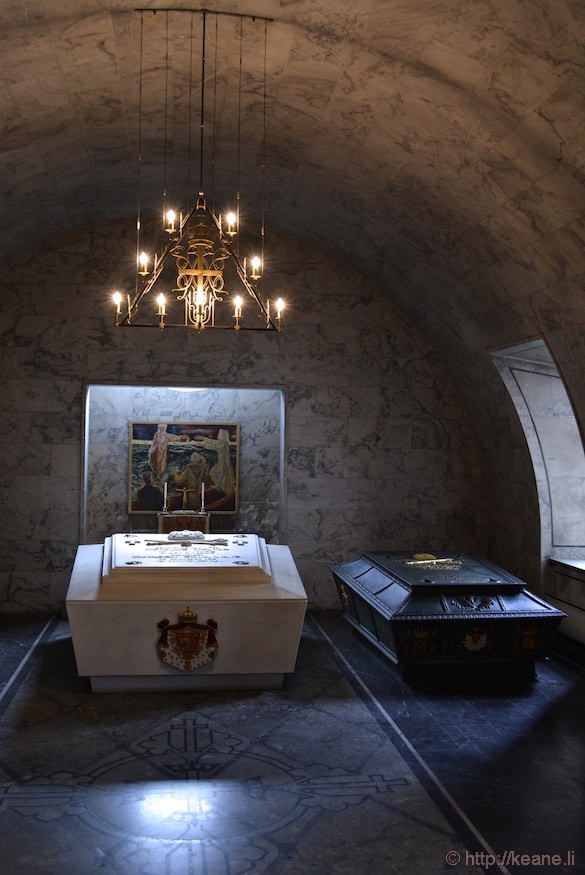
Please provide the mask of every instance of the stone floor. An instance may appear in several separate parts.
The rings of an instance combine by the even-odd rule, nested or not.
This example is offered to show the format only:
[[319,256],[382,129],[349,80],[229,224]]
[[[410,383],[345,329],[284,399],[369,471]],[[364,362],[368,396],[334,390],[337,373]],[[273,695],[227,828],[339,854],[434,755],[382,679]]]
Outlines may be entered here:
[[440,688],[417,688],[403,682],[393,667],[349,628],[338,613],[316,613],[307,618],[296,670],[279,692],[96,694],[77,676],[68,625],[56,617],[0,616],[0,720],[0,873],[67,875],[327,875],[406,873],[550,872],[585,873],[585,676],[580,668],[554,655],[539,666],[536,682],[517,690],[459,689],[444,681]]

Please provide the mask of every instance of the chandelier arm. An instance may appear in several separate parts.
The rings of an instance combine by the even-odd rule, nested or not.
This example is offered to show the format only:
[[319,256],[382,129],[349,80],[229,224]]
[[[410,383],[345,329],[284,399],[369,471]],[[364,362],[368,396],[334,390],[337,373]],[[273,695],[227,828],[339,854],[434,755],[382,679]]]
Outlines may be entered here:
[[215,215],[205,206],[205,211],[213,222],[217,230],[220,241],[231,257],[235,265],[240,280],[259,308],[266,321],[273,329],[278,330],[274,322],[267,309],[254,288],[247,278],[244,268],[237,254],[233,248],[229,240],[224,235],[220,225]]
[[[160,330],[160,321],[148,323],[126,322],[122,320],[117,327],[132,328],[155,328]],[[278,328],[271,324],[271,325],[264,327],[240,325],[238,331],[278,331]],[[164,328],[185,328],[193,331],[193,324],[164,322]],[[213,324],[213,330],[224,330],[234,332],[233,326],[228,325],[223,325]]]
[[119,324],[130,323],[132,316],[137,309],[146,294],[148,294],[157,281],[165,265],[167,259],[175,247],[181,243],[187,233],[186,228],[191,218],[200,206],[196,204],[187,215],[181,225],[181,231],[179,237],[169,241],[161,255],[156,261],[152,274],[141,290],[137,292],[129,304],[127,313]]

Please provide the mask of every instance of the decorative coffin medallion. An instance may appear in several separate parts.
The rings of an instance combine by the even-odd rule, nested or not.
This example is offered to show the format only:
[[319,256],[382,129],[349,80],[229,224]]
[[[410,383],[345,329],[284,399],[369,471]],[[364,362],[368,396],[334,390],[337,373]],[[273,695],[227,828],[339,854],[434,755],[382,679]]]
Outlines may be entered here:
[[170,625],[168,618],[157,623],[161,632],[156,645],[161,660],[171,666],[185,672],[191,672],[212,661],[215,657],[218,645],[215,633],[218,624],[210,618],[205,625],[197,623],[197,615],[189,606],[178,613],[178,623]]

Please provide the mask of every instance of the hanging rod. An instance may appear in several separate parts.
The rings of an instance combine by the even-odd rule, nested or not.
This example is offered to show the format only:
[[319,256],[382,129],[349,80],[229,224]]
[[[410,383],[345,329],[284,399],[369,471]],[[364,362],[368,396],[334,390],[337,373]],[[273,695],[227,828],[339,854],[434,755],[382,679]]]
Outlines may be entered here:
[[155,8],[150,7],[146,8],[135,8],[134,11],[138,13],[149,12],[155,14],[158,12],[188,13],[195,14],[203,14],[227,16],[243,19],[245,18],[249,19],[269,22],[273,22],[274,19],[259,15],[241,13],[217,10],[213,10],[205,8],[196,9],[178,8],[170,7],[172,8],[161,7]]

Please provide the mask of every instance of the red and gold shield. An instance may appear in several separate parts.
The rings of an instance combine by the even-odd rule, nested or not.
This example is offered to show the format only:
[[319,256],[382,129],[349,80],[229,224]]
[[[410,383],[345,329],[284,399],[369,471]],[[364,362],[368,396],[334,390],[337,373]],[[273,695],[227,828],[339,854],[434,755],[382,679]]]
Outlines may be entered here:
[[197,623],[197,614],[188,607],[178,613],[178,623],[170,625],[167,618],[158,623],[158,627],[161,631],[156,646],[162,661],[173,667],[185,672],[193,671],[210,662],[214,659],[218,645],[215,633],[217,629],[217,623],[211,619],[205,624]]

